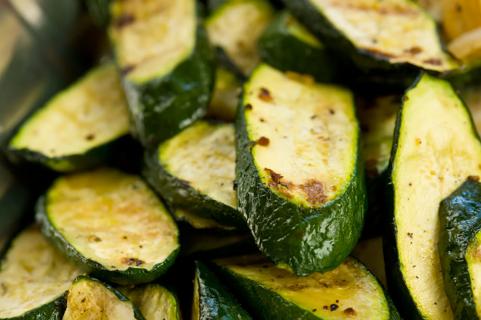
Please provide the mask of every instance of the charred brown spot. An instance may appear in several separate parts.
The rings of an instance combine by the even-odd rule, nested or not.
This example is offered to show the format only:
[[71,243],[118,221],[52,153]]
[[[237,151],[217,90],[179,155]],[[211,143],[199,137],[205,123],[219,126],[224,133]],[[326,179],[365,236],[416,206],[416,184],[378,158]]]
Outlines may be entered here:
[[309,202],[315,205],[324,203],[326,201],[327,197],[324,192],[324,188],[323,184],[319,181],[314,179],[310,179],[305,183],[301,185],[300,186],[301,190],[303,190],[307,197],[308,202]]
[[91,242],[101,242],[102,240],[101,238],[95,235],[92,235],[88,237],[88,241]]
[[264,123],[265,121],[265,119],[263,118],[258,119],[260,120],[260,122]]
[[293,284],[291,284],[287,286],[286,285],[286,289],[293,291],[299,291],[305,289],[309,287],[307,284],[295,283]]
[[353,308],[349,307],[350,308],[346,308],[343,312],[345,315],[350,316],[354,316],[356,315],[356,311]]
[[471,175],[472,176],[468,176],[468,180],[475,181],[475,182],[479,182],[480,178],[479,176]]
[[282,180],[283,176],[268,168],[265,168],[265,170],[269,175],[271,179],[272,182],[276,185],[281,183],[281,178]]
[[335,110],[331,109],[329,109],[329,113],[332,115],[336,114],[335,113]]
[[135,66],[133,65],[129,65],[124,67],[121,69],[121,73],[124,77],[125,76],[135,69]]
[[429,58],[431,59],[427,59],[422,62],[424,63],[438,66],[442,64],[442,61],[440,59],[436,58]]
[[272,102],[273,100],[273,98],[269,90],[263,87],[261,87],[259,91],[258,98],[263,101],[266,102]]
[[412,55],[416,55],[422,52],[423,50],[422,48],[418,46],[414,46],[414,47],[409,48],[403,51],[405,52]]
[[340,307],[336,304],[331,304],[330,306],[330,310],[331,312],[336,310]]
[[365,50],[376,57],[380,58],[389,59],[394,57],[394,55],[374,48],[370,48]]
[[85,296],[81,301],[81,303],[84,303],[86,300]]
[[309,118],[312,120],[316,119],[317,117],[317,115],[313,115]]
[[270,140],[266,137],[263,136],[259,138],[256,143],[261,146],[268,146],[270,142]]
[[125,257],[121,259],[121,263],[124,264],[126,264],[130,266],[134,265],[135,266],[140,266],[144,264],[145,262],[137,258],[127,257]]
[[95,137],[95,135],[91,133],[87,135],[86,134],[85,139],[88,141],[90,141],[94,139]]
[[408,231],[407,236],[412,239],[413,237],[413,233],[409,232]]
[[135,21],[135,17],[133,15],[129,14],[124,14],[115,19],[114,23],[115,27],[120,29],[121,28],[125,27],[131,24]]
[[123,238],[121,239],[127,240],[129,238],[125,235],[121,237]]
[[416,140],[416,145],[421,145],[422,144],[422,140],[420,138],[416,138],[415,142]]
[[245,104],[245,109],[248,110],[252,110],[253,108],[251,104],[247,104],[246,106]]

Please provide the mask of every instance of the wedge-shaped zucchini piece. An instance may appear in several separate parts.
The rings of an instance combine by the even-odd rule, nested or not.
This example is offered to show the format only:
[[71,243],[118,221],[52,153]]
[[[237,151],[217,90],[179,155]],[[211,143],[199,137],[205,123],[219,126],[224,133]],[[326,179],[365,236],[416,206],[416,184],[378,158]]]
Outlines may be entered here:
[[115,320],[145,320],[140,312],[128,298],[112,287],[96,279],[85,276],[81,276],[75,280],[69,290],[67,300],[67,307],[62,320],[92,320],[96,319]]
[[140,178],[111,169],[99,169],[94,171],[79,173],[58,178],[38,204],[37,218],[41,222],[43,233],[49,238],[66,254],[74,260],[91,269],[96,276],[118,283],[137,283],[150,282],[164,273],[173,262],[179,250],[177,226],[161,202]]
[[173,135],[205,114],[214,82],[214,55],[211,49],[197,13],[197,2],[193,0],[128,1],[114,0],[111,6],[111,21],[109,31],[117,62],[122,72],[124,86],[137,135],[144,145],[153,145]]
[[439,248],[443,273],[445,289],[452,307],[455,319],[481,319],[481,272],[480,246],[481,242],[481,185],[478,181],[480,177],[471,177],[453,193],[441,202],[439,212],[441,233],[440,233]]
[[272,8],[267,0],[227,0],[215,9],[208,18],[206,22],[206,27],[208,32],[209,38],[213,44],[220,48],[226,53],[228,57],[237,67],[241,71],[247,76],[259,62],[259,56],[257,50],[257,42],[262,33],[272,20],[274,16]]
[[388,167],[392,144],[397,113],[401,104],[401,98],[397,96],[381,96],[379,97],[371,97],[363,99],[358,109],[360,125],[362,129],[361,144],[362,154],[366,170],[366,183],[368,198],[368,207],[363,235],[368,237],[380,235],[384,229],[383,225],[386,221],[386,212],[388,207],[385,192],[388,181],[389,172]]
[[467,109],[460,100],[450,85],[446,82],[424,74],[406,94],[397,122],[393,145],[391,184],[393,195],[393,206],[391,222],[391,231],[386,239],[385,248],[389,287],[395,295],[394,299],[401,306],[406,318],[413,319],[452,319],[453,315],[444,289],[438,248],[439,230],[438,210],[440,201],[450,194],[470,175],[481,175],[481,145]]
[[406,0],[389,0],[385,1],[371,0],[348,0],[344,1],[328,0],[284,0],[284,2],[293,13],[303,23],[322,39],[324,44],[332,46],[341,55],[348,55],[362,70],[379,69],[396,71],[402,68],[409,70],[414,67],[439,72],[448,71],[457,68],[457,62],[444,52],[439,37],[435,21],[414,1]]
[[220,64],[217,68],[215,84],[213,95],[209,105],[208,116],[225,121],[232,121],[234,120],[239,99],[239,95],[241,90],[241,85],[239,80],[235,74]]
[[260,256],[246,256],[248,257],[228,258],[215,261],[226,280],[228,280],[242,302],[246,303],[255,319],[269,320],[273,319],[282,320],[303,319],[307,320],[354,319],[399,319],[399,315],[380,285],[376,279],[363,265],[353,258],[348,258],[335,269],[325,273],[314,273],[306,277],[298,277],[288,271],[275,266]]
[[243,103],[237,119],[237,191],[240,207],[247,220],[259,248],[275,262],[291,268],[296,274],[305,275],[313,272],[333,269],[345,259],[357,242],[363,225],[366,198],[363,177],[359,156],[359,132],[352,95],[348,90],[335,86],[312,83],[312,78],[287,75],[266,65],[262,65],[257,68],[244,88]]
[[333,61],[329,57],[323,44],[315,37],[288,12],[284,11],[278,15],[265,31],[259,40],[258,45],[259,51],[262,61],[278,69],[285,71],[292,71],[303,74],[308,74],[313,76],[319,81],[328,81],[333,79],[334,73]]
[[12,242],[1,262],[0,273],[0,319],[32,319],[61,320],[65,307],[65,294],[72,282],[81,272],[78,268],[63,257],[43,236],[37,226],[30,226],[19,234]]
[[244,222],[241,214],[237,209],[237,198],[234,190],[235,168],[235,137],[233,124],[216,124],[203,121],[199,121],[183,131],[160,145],[157,149],[147,154],[145,175],[148,180],[169,204],[173,207],[187,210],[226,225],[243,226]]
[[211,272],[203,262],[196,262],[195,276],[194,281],[194,289],[192,311],[192,320],[206,320],[215,319],[238,320],[248,320],[252,319],[249,314],[245,311],[233,295],[223,286],[221,282],[212,271]]
[[120,291],[130,299],[135,306],[137,306],[140,311],[145,318],[145,320],[179,320],[181,319],[179,306],[175,295],[165,288],[157,284],[150,284],[133,288],[121,288]]
[[96,68],[68,88],[56,95],[44,106],[27,119],[10,142],[8,148],[13,157],[39,163],[57,171],[72,171],[95,166],[105,159],[113,142],[129,133],[129,118],[127,105],[117,72],[112,64],[107,64]]

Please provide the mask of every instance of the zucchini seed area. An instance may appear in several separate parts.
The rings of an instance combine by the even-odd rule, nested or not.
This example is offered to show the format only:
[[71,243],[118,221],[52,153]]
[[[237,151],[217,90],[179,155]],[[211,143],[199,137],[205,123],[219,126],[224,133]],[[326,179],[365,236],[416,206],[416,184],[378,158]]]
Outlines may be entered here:
[[438,210],[440,201],[448,196],[469,176],[481,176],[481,146],[472,127],[469,114],[448,83],[425,75],[416,86],[408,92],[402,111],[401,125],[399,129],[398,144],[393,166],[392,178],[394,187],[396,238],[399,257],[404,279],[421,313],[429,319],[452,319],[452,314],[447,297],[444,291],[438,248],[439,230]]
[[454,69],[457,64],[442,49],[435,22],[420,6],[413,1],[403,0],[390,0],[386,1],[376,0],[309,0],[312,4],[320,10],[334,26],[350,40],[357,48],[380,58],[385,59],[392,63],[408,63],[428,70],[443,71]]
[[161,286],[156,284],[151,284],[124,291],[124,294],[131,300],[133,304],[137,306],[146,320],[158,320],[162,319],[171,320],[179,319],[179,317],[176,299],[173,294]]
[[237,198],[233,186],[233,182],[235,178],[235,137],[233,124],[211,124],[201,121],[188,128],[159,147],[159,157],[160,161],[167,171],[174,176],[188,183],[191,187],[215,200],[234,208],[237,208]]
[[73,247],[83,256],[99,263],[109,270],[124,270],[128,268],[140,268],[149,270],[157,264],[162,262],[178,248],[178,231],[174,222],[160,201],[140,178],[122,173],[111,169],[100,169],[95,171],[66,176],[57,180],[47,195],[46,209],[50,222]]
[[273,11],[269,4],[263,0],[230,0],[221,6],[208,20],[206,25],[208,34],[212,43],[224,49],[228,55],[233,61],[245,74],[249,74],[260,60],[257,50],[257,41],[273,18]]
[[130,80],[137,83],[145,82],[155,77],[160,77],[166,75],[172,70],[194,50],[196,38],[196,2],[192,0],[178,0],[174,1],[168,0],[150,1],[146,0],[130,1],[115,0],[111,5],[112,21],[109,31],[111,39],[115,45],[116,56],[124,74]]
[[0,275],[0,319],[7,319],[20,316],[27,312],[40,307],[53,301],[63,295],[68,289],[74,279],[80,274],[80,270],[68,261],[48,243],[41,233],[38,227],[32,226],[23,231],[13,242],[1,264]]
[[136,319],[133,306],[130,301],[123,301],[110,289],[104,286],[101,282],[85,278],[81,278],[72,285],[68,293],[67,303],[67,307],[64,315],[63,320],[94,320],[98,319],[113,320],[132,320]]
[[14,149],[26,149],[38,152],[49,157],[57,157],[80,154],[127,134],[129,130],[129,116],[126,102],[117,72],[114,66],[110,64],[98,68],[88,74],[67,90],[58,95],[29,119],[10,143],[10,147]]
[[375,278],[356,260],[349,258],[334,270],[324,273],[314,273],[306,277],[298,277],[286,270],[277,267],[263,258],[253,257],[244,257],[218,260],[219,264],[235,274],[248,279],[267,289],[299,307],[312,313],[321,319],[331,320],[338,319],[389,319],[389,308],[383,290]]
[[471,286],[471,290],[473,295],[474,300],[477,314],[481,316],[481,232],[478,232],[475,236],[470,242],[467,248],[465,258],[467,263]]
[[247,129],[249,139],[255,143],[252,152],[256,166],[262,181],[282,197],[298,202],[308,207],[320,206],[334,198],[345,190],[354,172],[357,155],[358,129],[354,111],[352,94],[348,91],[335,86],[314,84],[310,78],[291,77],[290,73],[284,74],[268,66],[264,65],[256,70],[245,90],[244,98]]

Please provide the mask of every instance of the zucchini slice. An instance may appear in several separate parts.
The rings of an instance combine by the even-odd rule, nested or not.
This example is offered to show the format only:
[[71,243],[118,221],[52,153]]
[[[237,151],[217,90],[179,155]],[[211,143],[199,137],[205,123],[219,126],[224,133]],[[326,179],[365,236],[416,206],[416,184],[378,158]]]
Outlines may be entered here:
[[30,226],[21,232],[12,242],[1,262],[0,271],[0,319],[36,319],[61,320],[65,307],[65,294],[72,282],[82,271],[67,260],[53,247],[45,239],[37,226]]
[[239,297],[250,309],[254,318],[269,320],[273,319],[284,320],[301,319],[305,320],[358,319],[400,319],[396,310],[375,277],[360,263],[352,258],[348,258],[335,269],[324,273],[314,273],[306,277],[298,277],[288,271],[275,266],[260,256],[245,256],[216,260],[215,262],[222,274],[235,290]]
[[97,319],[114,320],[144,320],[144,318],[138,309],[132,303],[128,298],[112,287],[99,281],[99,280],[85,276],[80,276],[73,283],[69,290],[67,300],[67,307],[62,320],[93,320]]
[[163,274],[174,261],[179,249],[177,226],[161,202],[140,178],[111,169],[99,169],[94,171],[79,173],[58,178],[38,204],[37,218],[41,222],[43,233],[49,238],[67,255],[75,261],[91,269],[96,276],[117,283],[139,283],[150,282]]
[[244,226],[245,224],[241,214],[237,209],[237,198],[234,190],[235,168],[235,137],[233,124],[217,124],[204,121],[199,121],[160,145],[157,149],[147,154],[145,176],[154,187],[172,207],[186,210],[204,217],[212,219],[223,225]]
[[96,68],[65,90],[56,95],[44,106],[27,119],[9,143],[8,150],[15,157],[42,164],[54,170],[63,172],[84,169],[95,166],[105,159],[113,142],[129,133],[129,118],[127,105],[116,69],[111,63]]
[[441,202],[439,213],[441,229],[439,244],[439,248],[443,273],[445,290],[447,294],[453,310],[455,319],[481,319],[481,293],[480,289],[481,281],[481,261],[479,256],[481,240],[481,185],[478,177],[471,177],[453,193]]
[[367,98],[363,99],[358,112],[360,124],[362,130],[361,141],[361,149],[366,171],[366,182],[368,198],[368,209],[366,215],[366,221],[363,232],[363,236],[377,236],[381,234],[386,220],[386,210],[387,206],[385,192],[388,181],[389,172],[388,168],[397,113],[401,104],[401,99],[397,96],[379,96],[381,97]]
[[239,99],[239,95],[241,90],[241,85],[239,80],[235,74],[220,64],[217,68],[215,85],[212,99],[209,105],[208,116],[225,121],[232,121],[234,120]]
[[312,83],[312,78],[282,73],[266,65],[261,65],[254,72],[245,87],[242,105],[237,117],[237,191],[239,204],[259,248],[276,263],[292,269],[296,274],[301,275],[333,269],[345,259],[357,242],[363,226],[366,199],[363,172],[359,155],[359,132],[352,95],[348,90],[335,86]]
[[214,56],[197,12],[197,2],[193,0],[130,1],[114,0],[111,5],[111,19],[109,33],[115,53],[117,63],[123,75],[123,82],[129,104],[129,108],[135,127],[135,133],[144,145],[152,146],[178,132],[203,116],[206,112],[214,82]]
[[406,319],[452,319],[453,315],[444,289],[438,248],[439,226],[438,210],[440,201],[451,193],[470,175],[481,175],[481,145],[468,110],[462,103],[449,83],[425,74],[414,85],[406,94],[397,121],[393,145],[391,184],[393,195],[393,203],[390,233],[386,236],[385,251],[389,287],[404,312]]
[[308,74],[314,76],[317,80],[322,82],[332,80],[334,76],[334,68],[332,59],[329,57],[323,44],[315,37],[289,13],[283,10],[268,27],[260,38],[258,44],[258,48],[262,61],[278,69],[285,71],[292,71],[303,74]]
[[120,291],[131,300],[134,305],[136,305],[146,320],[180,320],[181,318],[179,306],[175,295],[165,288],[157,284],[148,284],[148,285],[131,288],[121,288]]
[[267,0],[227,0],[217,7],[208,18],[206,22],[206,26],[210,41],[225,52],[230,59],[244,75],[248,75],[254,68],[260,60],[257,50],[257,42],[262,33],[272,20],[274,16],[273,9]]
[[252,320],[250,316],[242,307],[233,295],[225,289],[220,280],[202,262],[196,262],[194,285],[193,303],[192,310],[192,320],[228,319],[237,320]]
[[437,30],[436,22],[414,1],[406,0],[348,0],[344,1],[328,0],[283,0],[292,13],[303,23],[322,39],[325,44],[330,46],[340,54],[349,57],[362,70],[378,69],[395,71],[401,68],[408,70],[419,68],[439,72],[444,72],[457,68],[458,63],[443,50]]

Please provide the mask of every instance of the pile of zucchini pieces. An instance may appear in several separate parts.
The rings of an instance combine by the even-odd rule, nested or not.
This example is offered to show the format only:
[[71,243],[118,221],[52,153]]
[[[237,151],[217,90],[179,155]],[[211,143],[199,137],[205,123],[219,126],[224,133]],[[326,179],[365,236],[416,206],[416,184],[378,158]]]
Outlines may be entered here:
[[[434,1],[387,0],[222,0],[203,2],[192,0],[89,1],[87,5],[107,33],[112,55],[33,113],[15,132],[4,152],[16,166],[38,167],[58,173],[36,203],[35,221],[12,238],[0,259],[0,319],[232,319],[290,320],[299,319],[481,319],[481,144],[477,130],[481,129],[481,2],[470,0]],[[143,158],[134,171],[115,165],[120,154],[127,158]]]

